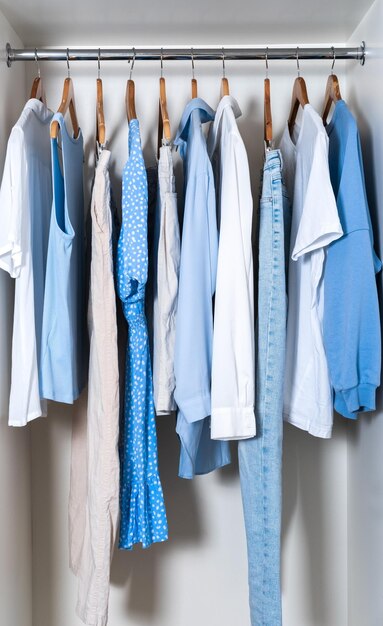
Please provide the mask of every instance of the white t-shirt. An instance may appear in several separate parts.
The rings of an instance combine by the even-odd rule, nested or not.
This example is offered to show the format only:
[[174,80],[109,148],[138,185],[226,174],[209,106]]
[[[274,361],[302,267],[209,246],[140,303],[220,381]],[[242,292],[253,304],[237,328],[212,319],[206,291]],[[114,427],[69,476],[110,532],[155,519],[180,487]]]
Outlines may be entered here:
[[40,400],[38,368],[40,349],[46,259],[52,198],[50,142],[50,122],[52,114],[43,103],[36,99],[30,99],[25,106],[9,137],[0,194],[0,267],[9,273],[15,279],[15,298],[13,332],[11,385],[9,409],[9,425],[20,426],[46,413],[46,402]]
[[316,436],[326,438],[331,436],[333,417],[332,394],[322,336],[323,306],[323,284],[322,277],[326,246],[343,235],[330,179],[328,161],[328,137],[320,117],[308,103],[303,109],[301,127],[295,126],[292,139],[286,124],[280,147],[283,157],[285,181],[292,201],[291,256],[289,263],[287,336],[284,401],[284,420]]

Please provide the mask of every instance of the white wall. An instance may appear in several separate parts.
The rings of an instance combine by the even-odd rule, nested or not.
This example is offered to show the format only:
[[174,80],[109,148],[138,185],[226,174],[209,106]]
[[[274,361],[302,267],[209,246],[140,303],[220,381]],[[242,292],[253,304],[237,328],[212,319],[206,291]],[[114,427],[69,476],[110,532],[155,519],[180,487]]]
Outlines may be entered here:
[[[110,610],[110,626],[193,626],[197,624],[215,626],[245,626],[249,624],[247,601],[247,565],[239,483],[236,464],[222,472],[188,482],[177,478],[178,444],[172,420],[158,421],[160,466],[167,504],[170,532],[169,542],[143,551],[139,548],[132,553],[116,552],[113,562]],[[333,441],[319,441],[290,427],[286,428],[284,455],[283,593],[285,626],[347,626],[347,455],[345,426],[337,423]],[[67,506],[70,454],[71,408],[51,405],[49,418],[32,424],[32,437],[34,626],[76,626],[81,623],[74,617],[76,582],[68,568],[67,545]],[[226,62],[231,93],[237,97],[243,112],[239,124],[248,149],[252,174],[254,198],[258,196],[259,171],[262,163],[263,77],[264,69],[261,64],[249,62]],[[102,63],[107,131],[113,156],[111,173],[118,198],[122,166],[126,158],[127,128],[124,107],[125,85],[129,70],[128,64]],[[136,62],[134,72],[136,83],[136,106],[141,125],[147,163],[153,163],[155,156],[159,64]],[[96,64],[79,63],[71,65],[79,119],[85,135],[87,163],[91,162],[95,120],[95,92]],[[295,63],[275,63],[270,65],[275,134],[279,136],[289,109],[292,85],[295,75]],[[174,133],[190,92],[190,62],[169,62],[165,64],[170,119]],[[221,63],[196,63],[199,92],[214,108],[219,98]],[[302,62],[301,69],[306,78],[311,102],[320,109],[329,68],[326,63]],[[65,64],[42,64],[49,107],[57,108],[66,71]],[[179,157],[175,154],[179,190],[181,173]],[[30,84],[36,68],[31,63],[28,70]],[[88,189],[92,174],[90,166],[86,173]],[[339,63],[338,74],[343,78],[343,65]],[[74,410],[83,410],[85,398]]]
[[[378,413],[364,417],[350,430],[348,471],[349,481],[349,626],[380,626],[383,622],[383,466],[382,459],[383,437],[383,398],[380,390],[377,401]],[[368,57],[365,67],[355,66],[349,68],[347,79],[349,103],[357,115],[361,135],[369,204],[376,236],[376,251],[383,259],[383,50],[383,0],[377,0],[352,36],[351,43],[365,39],[368,46]],[[378,278],[381,297],[383,273]]]
[[[13,309],[13,282],[6,273],[0,270],[0,469],[0,625],[32,626],[31,542],[30,461],[29,433],[24,429],[8,428],[8,402],[10,379],[10,355]],[[5,18],[0,14],[0,147],[0,171],[2,171],[5,156],[7,139],[25,101],[25,69],[22,63],[10,73],[5,63],[5,43],[10,40],[21,46],[21,42]]]

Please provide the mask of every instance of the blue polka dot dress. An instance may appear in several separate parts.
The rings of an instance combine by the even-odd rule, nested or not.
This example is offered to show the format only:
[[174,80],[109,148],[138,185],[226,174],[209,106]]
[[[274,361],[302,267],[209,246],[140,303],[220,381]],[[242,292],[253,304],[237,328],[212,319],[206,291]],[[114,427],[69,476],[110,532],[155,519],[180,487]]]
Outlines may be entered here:
[[128,338],[125,381],[125,409],[121,427],[120,448],[121,477],[120,482],[120,529],[119,548],[131,549],[135,543],[140,543],[145,548],[156,542],[164,542],[169,536],[163,494],[158,472],[156,425],[154,408],[152,376],[147,327],[144,308],[145,292],[148,270],[147,222],[148,210],[148,190],[147,177],[142,152],[138,119],[129,122],[128,160],[123,171],[122,192],[122,223],[117,252],[117,289],[128,325]]

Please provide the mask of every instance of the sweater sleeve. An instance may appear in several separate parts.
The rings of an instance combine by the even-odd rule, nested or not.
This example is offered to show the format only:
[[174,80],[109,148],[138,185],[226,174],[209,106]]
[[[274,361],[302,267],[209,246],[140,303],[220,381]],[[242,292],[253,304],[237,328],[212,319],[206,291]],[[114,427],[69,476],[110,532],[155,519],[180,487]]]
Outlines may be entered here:
[[381,346],[379,308],[375,272],[380,269],[381,265],[374,252],[371,224],[366,196],[358,132],[353,132],[347,142],[337,196],[337,204],[342,225],[345,234],[342,238],[332,243],[328,250],[324,275],[324,319],[323,323],[324,341],[331,381],[334,391],[334,405],[337,412],[348,418],[356,419],[358,412],[375,410],[376,388],[380,385]]

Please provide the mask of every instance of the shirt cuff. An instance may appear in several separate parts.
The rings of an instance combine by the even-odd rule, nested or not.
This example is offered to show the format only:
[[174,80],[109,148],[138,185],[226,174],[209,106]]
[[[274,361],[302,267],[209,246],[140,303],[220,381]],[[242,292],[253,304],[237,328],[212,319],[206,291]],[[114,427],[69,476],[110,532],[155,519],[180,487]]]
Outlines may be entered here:
[[376,408],[376,392],[377,386],[364,383],[352,388],[335,392],[334,407],[337,412],[347,418],[352,419],[357,419],[359,412],[363,412],[374,411]]
[[209,416],[211,412],[211,399],[210,390],[205,391],[201,391],[193,396],[187,398],[182,396],[176,389],[174,395],[175,401],[179,409],[183,414],[188,423],[199,421]]
[[235,440],[246,439],[254,437],[256,433],[256,424],[254,410],[254,406],[248,407],[213,408],[211,415],[211,438],[215,440]]

